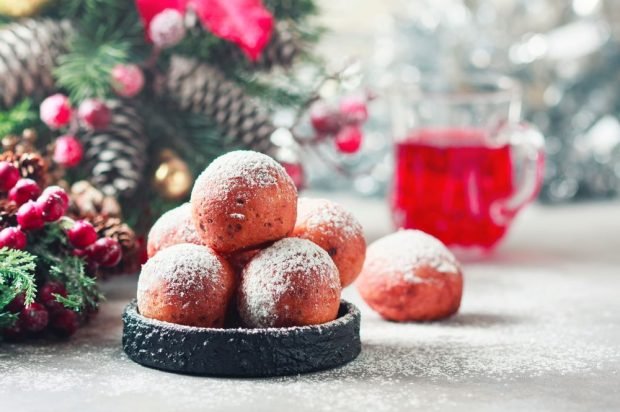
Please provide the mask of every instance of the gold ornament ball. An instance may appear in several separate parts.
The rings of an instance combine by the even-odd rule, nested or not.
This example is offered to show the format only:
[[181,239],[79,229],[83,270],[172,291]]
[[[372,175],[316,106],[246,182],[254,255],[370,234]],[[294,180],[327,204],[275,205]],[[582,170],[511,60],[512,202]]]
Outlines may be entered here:
[[0,14],[12,17],[29,17],[38,13],[46,5],[52,1],[50,0],[0,0]]
[[187,164],[182,160],[171,150],[165,149],[160,154],[160,163],[155,172],[154,179],[154,184],[156,189],[161,196],[168,200],[179,200],[184,198],[189,195],[194,182],[192,174]]

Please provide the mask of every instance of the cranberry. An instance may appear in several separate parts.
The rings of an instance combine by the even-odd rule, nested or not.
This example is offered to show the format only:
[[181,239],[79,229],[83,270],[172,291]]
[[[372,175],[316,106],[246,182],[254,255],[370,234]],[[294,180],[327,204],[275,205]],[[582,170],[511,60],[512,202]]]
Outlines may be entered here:
[[50,186],[43,190],[41,196],[44,196],[54,194],[59,196],[62,200],[65,207],[68,207],[69,203],[69,198],[66,192],[63,188],[53,185],[55,186]]
[[40,194],[41,190],[35,181],[27,178],[23,178],[19,180],[9,192],[9,199],[16,203],[16,204],[20,205],[30,200],[36,199]]
[[48,194],[46,195],[41,195],[37,200],[37,204],[40,209],[43,220],[47,222],[54,222],[61,218],[65,213],[67,208],[61,197],[55,194]]
[[20,175],[19,170],[15,166],[8,162],[4,161],[0,161],[0,192],[6,192],[13,188],[19,179]]
[[78,111],[78,116],[84,125],[91,129],[105,129],[109,124],[111,117],[110,109],[102,101],[95,99],[87,99],[80,104]]
[[63,297],[67,297],[67,292],[63,284],[59,282],[53,281],[48,281],[43,285],[39,291],[38,295],[38,299],[49,311],[53,312],[64,309],[64,307],[61,303],[57,301],[55,295],[59,295]]
[[317,101],[310,107],[310,119],[313,127],[318,133],[331,134],[336,133],[340,127],[340,118],[337,112],[333,111],[324,101]]
[[37,202],[31,200],[21,205],[17,212],[17,221],[20,226],[22,230],[35,230],[40,229],[44,226],[44,222],[41,209]]
[[23,293],[19,293],[7,306],[7,308],[10,312],[15,313],[19,313],[24,308],[25,304],[25,294]]
[[368,118],[368,111],[367,106],[366,99],[361,96],[356,95],[352,95],[344,98],[341,100],[339,109],[341,113],[347,121],[347,123],[351,123],[358,124],[365,122]]
[[81,162],[83,155],[83,147],[81,142],[76,137],[67,135],[66,136],[62,136],[57,139],[54,147],[53,160],[57,163],[65,167],[70,168],[77,166]]
[[140,93],[144,86],[145,80],[144,75],[140,67],[134,64],[118,64],[113,68],[111,73],[112,81],[111,80],[112,87],[116,94],[122,97],[130,98],[135,96]]
[[7,247],[13,249],[21,250],[25,249],[27,243],[27,239],[25,233],[19,229],[14,227],[9,227],[0,231],[0,248]]
[[118,241],[108,237],[101,238],[86,248],[87,256],[93,261],[103,267],[112,267],[118,264],[122,257],[122,250]]
[[80,318],[78,314],[74,311],[67,309],[63,309],[54,313],[51,320],[50,324],[52,329],[58,334],[64,337],[72,336],[77,330],[80,324]]
[[52,129],[57,129],[66,126],[70,123],[72,115],[72,109],[68,97],[61,94],[56,94],[45,99],[40,106],[40,118],[46,125]]
[[76,222],[72,228],[67,231],[67,235],[70,242],[73,246],[79,249],[85,248],[95,242],[98,238],[97,233],[95,229],[92,224],[86,221],[82,220]]
[[29,332],[36,333],[34,332],[39,332],[46,328],[48,324],[49,316],[47,309],[43,305],[35,302],[31,304],[26,306],[22,310],[20,314],[20,319],[24,329]]
[[337,148],[340,152],[349,154],[357,152],[360,149],[363,137],[362,132],[359,127],[355,126],[346,126],[336,135],[335,142]]
[[22,340],[25,336],[25,331],[19,319],[18,319],[13,326],[7,327],[1,330],[0,329],[0,334],[6,339],[12,341],[17,341]]

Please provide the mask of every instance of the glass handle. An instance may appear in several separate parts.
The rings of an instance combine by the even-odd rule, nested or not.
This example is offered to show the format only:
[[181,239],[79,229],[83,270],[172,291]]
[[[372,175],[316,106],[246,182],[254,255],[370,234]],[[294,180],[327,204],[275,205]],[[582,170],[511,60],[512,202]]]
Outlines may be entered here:
[[527,123],[507,126],[499,132],[502,134],[506,133],[511,147],[511,157],[515,182],[514,187],[514,193],[509,197],[497,202],[494,206],[494,219],[498,223],[507,223],[515,216],[518,211],[535,198],[541,188],[544,171],[544,138],[537,128]]

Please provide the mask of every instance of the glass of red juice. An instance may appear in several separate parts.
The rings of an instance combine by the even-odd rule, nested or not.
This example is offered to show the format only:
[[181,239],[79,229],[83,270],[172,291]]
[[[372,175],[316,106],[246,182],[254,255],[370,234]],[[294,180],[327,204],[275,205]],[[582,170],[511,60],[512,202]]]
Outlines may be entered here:
[[429,79],[400,87],[392,92],[393,102],[392,109],[395,138],[395,171],[391,195],[391,205],[395,224],[399,227],[419,229],[438,238],[451,247],[457,249],[489,251],[503,238],[517,213],[535,198],[542,182],[544,161],[544,138],[534,127],[521,121],[521,97],[517,83],[506,77],[485,76],[460,78],[456,80]]

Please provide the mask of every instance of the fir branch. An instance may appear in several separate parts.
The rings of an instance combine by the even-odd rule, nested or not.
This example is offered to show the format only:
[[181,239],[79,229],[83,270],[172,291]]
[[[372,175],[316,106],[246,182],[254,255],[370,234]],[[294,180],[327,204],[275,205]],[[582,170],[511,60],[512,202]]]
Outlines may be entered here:
[[36,256],[24,251],[2,248],[0,251],[0,328],[13,325],[17,318],[15,315],[5,310],[6,306],[18,295],[22,293],[25,295],[25,305],[31,304],[34,301],[37,289],[34,271],[36,267]]
[[5,136],[11,134],[17,134],[22,132],[26,128],[32,127],[38,120],[38,116],[36,110],[34,109],[32,101],[30,99],[26,99],[21,102],[9,110],[5,111],[0,111],[0,136]]
[[318,13],[318,8],[315,0],[263,0],[266,7],[271,10],[277,19],[289,19],[297,21]]
[[95,279],[87,275],[85,271],[85,262],[80,258],[76,256],[70,256],[60,261],[58,265],[51,266],[49,274],[50,278],[63,283],[67,291],[67,297],[63,297],[59,295],[55,295],[57,301],[61,303],[67,308],[76,311],[83,311],[88,309],[97,307],[98,302],[102,300],[103,296],[99,291]]
[[89,97],[97,97],[104,98],[110,94],[110,72],[115,65],[129,61],[131,46],[129,42],[120,40],[116,41],[103,41],[81,37],[74,41],[71,52],[61,57],[59,66],[55,69],[54,73],[59,86],[68,89],[73,100],[80,101]]

